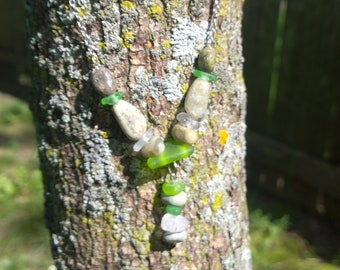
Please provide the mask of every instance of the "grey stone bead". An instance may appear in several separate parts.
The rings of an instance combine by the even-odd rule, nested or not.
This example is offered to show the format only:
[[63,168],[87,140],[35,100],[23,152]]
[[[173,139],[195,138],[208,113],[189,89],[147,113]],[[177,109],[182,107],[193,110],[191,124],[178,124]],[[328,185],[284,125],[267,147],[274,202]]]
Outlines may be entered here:
[[194,130],[183,126],[179,124],[175,124],[173,128],[172,129],[172,135],[174,139],[184,143],[191,144],[193,144],[197,142],[198,138],[198,133]]
[[206,114],[210,96],[210,89],[211,83],[208,81],[198,78],[196,78],[190,87],[186,95],[184,107],[185,107],[185,111],[195,120],[201,120]]
[[208,73],[211,73],[214,69],[214,67],[216,63],[216,55],[215,50],[210,46],[206,46],[208,47],[203,48],[199,54],[198,59],[198,69]]
[[119,102],[112,106],[113,113],[117,121],[125,135],[132,141],[136,141],[140,139],[146,131],[147,127],[147,122],[144,116],[136,107],[129,103],[121,99]]
[[98,92],[105,96],[113,94],[115,92],[114,87],[114,80],[113,75],[110,70],[103,66],[101,66],[93,71],[91,74],[91,80],[94,87],[97,91]]

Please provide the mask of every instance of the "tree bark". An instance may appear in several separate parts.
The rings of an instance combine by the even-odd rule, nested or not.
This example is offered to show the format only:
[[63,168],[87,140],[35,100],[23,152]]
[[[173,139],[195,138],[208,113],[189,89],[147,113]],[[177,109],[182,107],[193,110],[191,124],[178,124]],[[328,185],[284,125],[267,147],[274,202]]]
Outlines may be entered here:
[[[194,155],[167,167],[151,171],[143,158],[131,155],[131,143],[121,131],[112,114],[110,108],[100,105],[101,96],[95,91],[89,79],[89,75],[95,64],[99,63],[112,71],[117,89],[125,93],[124,99],[138,107],[147,118],[150,126],[155,127],[164,138],[168,138],[176,114],[183,106],[183,96],[193,80],[191,73],[199,52],[204,46],[208,23],[213,9],[213,1],[204,0],[152,1],[28,0],[27,5],[30,33],[30,40],[34,61],[33,75],[35,90],[31,103],[36,125],[39,154],[44,181],[46,226],[50,232],[53,256],[57,269],[251,269],[247,211],[245,195],[245,111],[246,94],[242,74],[241,19],[243,0],[221,0],[213,38],[218,61],[214,70],[218,79],[213,85],[208,114],[204,121]],[[182,213],[190,222],[187,241],[173,245],[162,242],[160,221],[165,209],[160,200],[160,185],[170,177],[180,178],[186,183],[189,199]],[[227,137],[226,143],[221,136]]]

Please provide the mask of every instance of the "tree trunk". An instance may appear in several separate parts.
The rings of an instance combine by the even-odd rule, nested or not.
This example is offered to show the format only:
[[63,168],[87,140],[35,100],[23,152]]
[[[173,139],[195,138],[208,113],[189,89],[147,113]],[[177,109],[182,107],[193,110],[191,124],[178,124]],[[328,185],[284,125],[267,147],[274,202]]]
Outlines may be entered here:
[[[36,125],[39,153],[44,182],[46,226],[50,232],[53,256],[57,269],[251,269],[251,264],[248,234],[248,221],[245,194],[245,171],[244,167],[245,149],[245,109],[246,95],[242,75],[241,18],[243,0],[220,0],[216,21],[216,29],[213,33],[213,45],[218,57],[214,72],[218,79],[213,83],[208,110],[193,155],[167,167],[152,170],[147,167],[145,159],[131,154],[132,143],[122,132],[109,107],[100,104],[101,95],[96,92],[89,78],[94,67],[100,65],[107,67],[115,78],[115,88],[125,94],[124,99],[138,108],[147,118],[150,126],[154,127],[163,138],[168,138],[176,115],[183,107],[184,94],[193,81],[191,73],[200,50],[204,47],[208,24],[217,5],[208,0],[152,1],[28,0],[27,5],[30,33],[30,44],[35,62],[33,72],[35,92],[31,103]],[[173,177],[182,179],[186,184],[189,199],[182,213],[190,222],[187,240],[174,245],[163,242],[160,222],[165,210],[161,200],[161,184],[166,180]]]

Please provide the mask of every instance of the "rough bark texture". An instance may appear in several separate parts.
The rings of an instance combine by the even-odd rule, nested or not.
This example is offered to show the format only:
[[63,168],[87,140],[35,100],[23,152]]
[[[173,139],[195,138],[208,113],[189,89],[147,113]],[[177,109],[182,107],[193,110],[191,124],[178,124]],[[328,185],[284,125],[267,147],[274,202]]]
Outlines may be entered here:
[[[32,103],[36,124],[39,152],[45,187],[45,212],[46,224],[51,234],[52,252],[58,269],[251,269],[246,201],[244,160],[245,154],[245,105],[246,97],[242,74],[241,22],[242,0],[221,0],[214,40],[218,61],[214,71],[219,80],[213,84],[213,90],[209,104],[209,113],[203,123],[203,128],[194,155],[178,163],[177,167],[170,166],[174,174],[185,181],[189,198],[183,213],[190,221],[187,241],[173,246],[163,243],[159,224],[164,211],[160,198],[161,182],[170,177],[168,167],[152,171],[147,168],[145,160],[131,155],[131,143],[126,138],[115,121],[109,108],[100,105],[100,95],[95,92],[89,80],[89,75],[94,63],[99,62],[113,72],[118,89],[125,93],[124,99],[138,107],[162,136],[167,137],[176,114],[183,106],[183,97],[192,80],[191,72],[198,54],[204,46],[207,24],[211,15],[212,1],[203,0],[151,1],[29,0],[27,6],[30,30],[30,44],[35,62],[34,75],[36,91]],[[227,131],[228,137],[225,144],[220,138],[222,131]]]

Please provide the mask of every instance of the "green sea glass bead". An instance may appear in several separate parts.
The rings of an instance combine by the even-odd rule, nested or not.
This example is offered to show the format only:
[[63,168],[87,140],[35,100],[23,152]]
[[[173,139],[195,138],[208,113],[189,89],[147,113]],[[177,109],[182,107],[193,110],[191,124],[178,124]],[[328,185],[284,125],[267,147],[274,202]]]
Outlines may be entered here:
[[181,206],[169,205],[171,204],[167,205],[165,211],[166,209],[166,212],[175,216],[178,216],[181,212],[183,208],[183,206]]
[[194,151],[194,147],[192,145],[188,144],[184,144],[180,142],[174,141],[169,141],[165,142],[165,147],[164,152],[157,156],[148,157],[147,164],[150,169],[154,169],[165,166],[169,164],[180,160],[190,156]]
[[207,81],[214,82],[218,79],[217,78],[215,75],[196,69],[194,69],[193,74],[195,77],[200,78]]
[[104,105],[114,105],[116,104],[123,98],[124,94],[125,93],[121,92],[118,91],[111,95],[105,97],[101,99],[101,104]]
[[164,194],[168,196],[172,196],[178,194],[184,190],[185,188],[185,184],[183,182],[179,181],[180,182],[166,182],[162,184],[162,190]]

